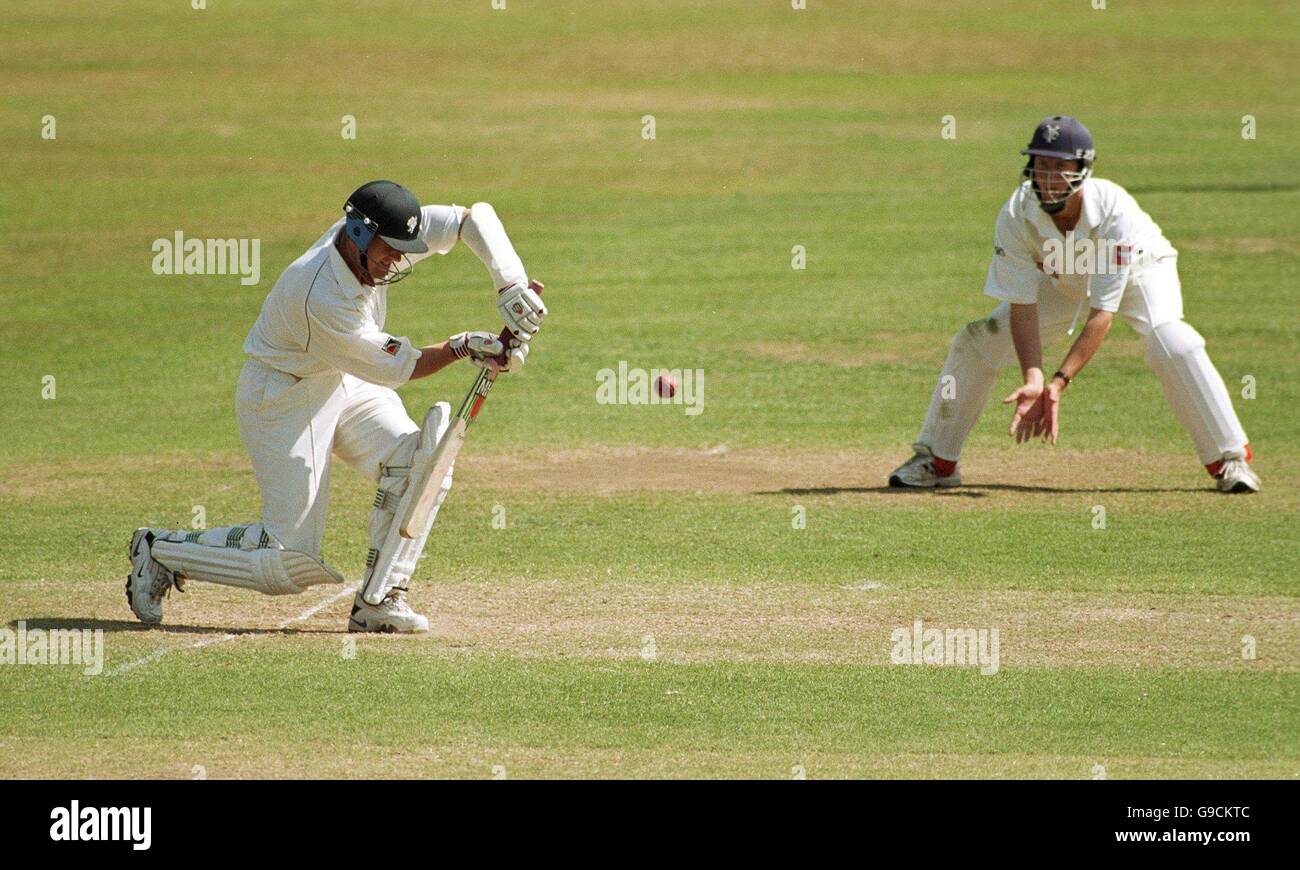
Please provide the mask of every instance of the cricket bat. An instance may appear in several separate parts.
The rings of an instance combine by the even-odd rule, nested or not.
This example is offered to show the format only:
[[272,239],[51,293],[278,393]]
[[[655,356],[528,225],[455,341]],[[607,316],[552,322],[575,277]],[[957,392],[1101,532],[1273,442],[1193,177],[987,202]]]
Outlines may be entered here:
[[[398,518],[400,536],[414,540],[420,536],[434,507],[441,483],[456,460],[470,425],[476,418],[499,373],[483,367],[477,376],[443,437],[432,452],[424,454],[417,453],[412,462],[410,487],[415,497],[404,500],[402,511]],[[513,335],[506,327],[499,337],[507,355]],[[540,294],[544,286],[540,282],[532,281],[529,286]]]

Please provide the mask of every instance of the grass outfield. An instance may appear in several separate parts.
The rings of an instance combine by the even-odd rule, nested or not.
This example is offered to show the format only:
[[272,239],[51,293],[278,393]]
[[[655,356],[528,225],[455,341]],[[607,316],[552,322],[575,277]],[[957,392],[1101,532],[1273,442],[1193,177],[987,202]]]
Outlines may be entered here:
[[[571,2],[376,4],[393,27],[364,46],[350,7],[221,1],[202,11],[137,1],[12,10],[3,29],[1,318],[0,627],[105,629],[104,673],[90,677],[74,667],[0,666],[0,776],[909,777],[1294,777],[1300,774],[1300,331],[1296,313],[1299,113],[1294,100],[1300,12],[1284,1],[1229,8],[1216,0],[1119,4],[836,2]],[[276,275],[333,221],[348,191],[371,176],[399,179],[427,202],[493,202],[553,309],[523,373],[502,379],[471,435],[411,596],[434,626],[421,637],[347,636],[348,596],[330,588],[278,599],[197,583],[166,601],[163,627],[140,627],[122,599],[126,544],[135,525],[189,526],[199,505],[211,526],[255,520],[260,500],[232,414],[241,343]],[[1186,317],[1206,338],[1255,448],[1264,491],[1246,499],[1215,494],[1127,326],[1118,326],[1063,401],[1061,445],[1014,447],[1001,407],[989,409],[963,458],[964,489],[939,494],[891,493],[881,486],[914,437],[952,332],[993,307],[981,292],[996,211],[1014,186],[1031,125],[1053,111],[1080,115],[1098,140],[1098,175],[1126,185],[1179,249]],[[388,328],[422,343],[497,321],[481,264],[465,249],[426,263],[390,293]],[[596,403],[597,371],[620,364],[705,370],[704,412]],[[151,242],[175,234],[261,239],[261,278],[153,275]],[[891,664],[892,631],[924,625],[999,630],[999,671]],[[351,578],[361,574],[372,484],[342,467],[334,477],[325,558]],[[459,400],[472,375],[459,367],[401,391],[414,417],[437,399]],[[356,116],[356,140],[340,136],[342,115]],[[940,138],[943,116],[956,117],[957,139]],[[1258,138],[1242,139],[1242,116],[1255,116]],[[793,246],[806,247],[807,269],[791,269]],[[44,115],[56,117],[57,138],[40,138]]]

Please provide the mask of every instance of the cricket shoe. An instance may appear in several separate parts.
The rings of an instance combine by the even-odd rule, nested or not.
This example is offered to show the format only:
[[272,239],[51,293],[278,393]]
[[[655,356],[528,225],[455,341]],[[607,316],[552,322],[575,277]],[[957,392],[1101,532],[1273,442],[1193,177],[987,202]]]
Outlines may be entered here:
[[960,474],[954,463],[950,474],[944,475],[936,467],[936,458],[928,446],[921,444],[914,444],[915,455],[893,471],[888,480],[888,486],[896,488],[918,488],[955,487],[961,484]]
[[426,617],[414,611],[406,601],[406,589],[399,587],[394,587],[388,591],[381,603],[377,605],[371,605],[363,599],[360,592],[356,596],[348,625],[349,632],[410,633],[425,632],[429,631],[429,623]]
[[1254,493],[1260,490],[1260,478],[1250,467],[1244,459],[1228,459],[1224,461],[1216,480],[1218,491],[1225,493]]
[[162,616],[161,601],[173,586],[184,592],[184,581],[151,557],[151,546],[155,539],[153,531],[147,528],[139,528],[134,532],[129,549],[132,569],[126,580],[126,596],[131,610],[143,623],[154,624],[161,622]]

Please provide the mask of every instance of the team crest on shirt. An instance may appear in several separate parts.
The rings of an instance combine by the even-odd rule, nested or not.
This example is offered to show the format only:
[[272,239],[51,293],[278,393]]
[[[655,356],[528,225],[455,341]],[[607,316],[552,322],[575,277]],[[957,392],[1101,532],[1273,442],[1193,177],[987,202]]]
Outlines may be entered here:
[[396,356],[401,346],[401,342],[395,338],[389,338],[382,347],[383,352],[391,356]]

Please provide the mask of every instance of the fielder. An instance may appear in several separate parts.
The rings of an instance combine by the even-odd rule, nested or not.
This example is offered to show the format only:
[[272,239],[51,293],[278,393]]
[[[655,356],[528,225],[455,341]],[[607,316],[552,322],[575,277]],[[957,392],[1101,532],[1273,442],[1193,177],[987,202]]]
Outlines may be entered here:
[[[1024,180],[999,212],[985,293],[1003,301],[987,318],[971,322],[954,336],[911,457],[888,477],[890,487],[954,487],[962,483],[958,468],[962,447],[987,403],[1001,368],[1018,361],[1025,383],[1003,401],[1015,406],[1009,432],[1020,443],[1035,437],[1057,442],[1061,396],[1103,343],[1117,312],[1142,337],[1146,361],[1158,378],[1174,414],[1188,432],[1202,462],[1222,493],[1257,493],[1261,482],[1249,464],[1253,454],[1223,381],[1206,352],[1204,338],[1184,320],[1175,248],[1121,186],[1091,176],[1095,155],[1091,133],[1073,116],[1051,116],[1038,125],[1028,146]],[[1042,345],[1063,333],[1072,334],[1085,306],[1088,310],[1082,330],[1049,380],[1043,374]]]
[[[412,632],[428,630],[428,620],[411,609],[404,595],[437,513],[436,505],[414,538],[401,537],[395,521],[417,451],[429,451],[449,426],[450,406],[437,402],[419,426],[408,416],[394,388],[432,374],[460,358],[505,374],[523,367],[529,344],[548,313],[491,205],[421,207],[412,192],[392,181],[373,181],[355,191],[344,206],[344,216],[284,272],[269,293],[243,348],[248,357],[239,380],[236,401],[238,426],[262,494],[261,522],[192,532],[143,528],[135,530],[130,547],[132,570],[125,583],[129,605],[141,622],[160,623],[162,597],[189,579],[245,588],[271,595],[299,593],[317,584],[342,584],[345,578],[321,559],[332,458],[337,456],[379,484],[369,523],[369,548],[365,574],[347,625],[350,631]],[[387,286],[407,276],[415,263],[435,253],[444,255],[462,240],[486,266],[497,293],[496,304],[513,339],[507,347],[490,332],[461,332],[444,342],[424,347],[384,331]],[[450,470],[443,480],[428,484],[440,487],[435,504],[440,505],[453,482]]]

